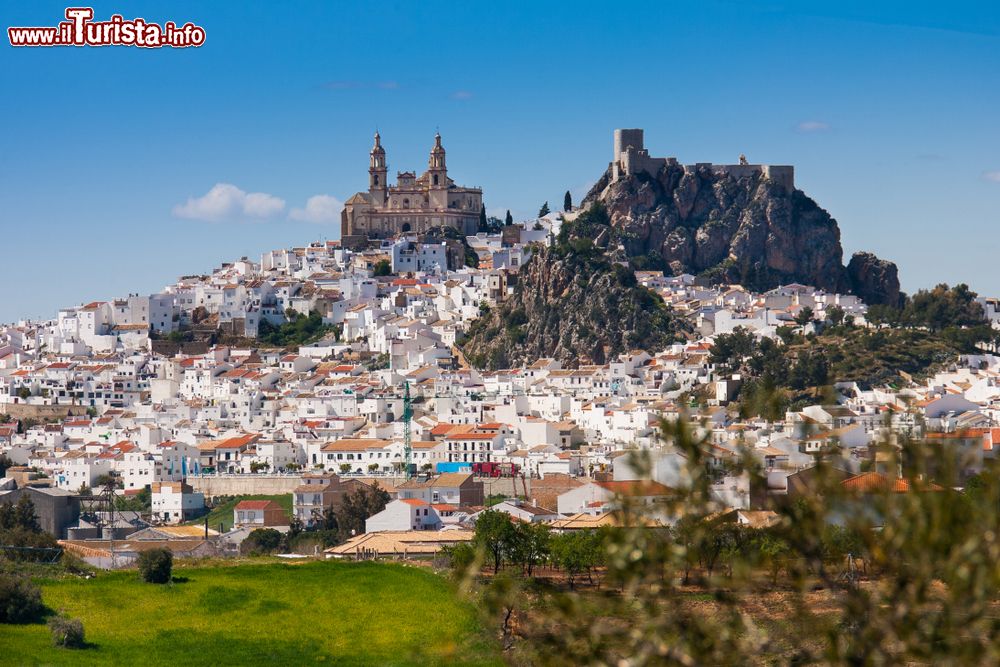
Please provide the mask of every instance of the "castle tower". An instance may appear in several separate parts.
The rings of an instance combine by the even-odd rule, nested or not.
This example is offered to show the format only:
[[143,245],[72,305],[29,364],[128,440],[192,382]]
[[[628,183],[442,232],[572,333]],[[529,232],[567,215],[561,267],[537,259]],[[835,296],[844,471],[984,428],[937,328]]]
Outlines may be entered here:
[[369,192],[372,196],[375,203],[380,204],[384,203],[386,199],[387,185],[386,181],[387,175],[387,170],[385,149],[381,146],[380,139],[380,135],[377,131],[374,136],[374,145],[370,153],[369,184]]

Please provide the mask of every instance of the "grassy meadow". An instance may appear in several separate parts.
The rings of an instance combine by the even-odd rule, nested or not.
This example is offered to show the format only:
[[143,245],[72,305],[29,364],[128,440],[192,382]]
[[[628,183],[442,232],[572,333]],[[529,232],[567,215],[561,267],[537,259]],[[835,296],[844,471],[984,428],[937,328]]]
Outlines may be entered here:
[[74,577],[42,581],[43,600],[49,608],[83,620],[88,648],[78,650],[54,648],[45,624],[0,625],[0,665],[274,665],[333,664],[381,665],[501,664],[498,650],[478,623],[474,609],[460,601],[448,581],[425,569],[395,564],[310,561],[302,564],[268,563],[210,567],[175,567],[173,585],[143,584],[134,570],[100,574],[91,580]]

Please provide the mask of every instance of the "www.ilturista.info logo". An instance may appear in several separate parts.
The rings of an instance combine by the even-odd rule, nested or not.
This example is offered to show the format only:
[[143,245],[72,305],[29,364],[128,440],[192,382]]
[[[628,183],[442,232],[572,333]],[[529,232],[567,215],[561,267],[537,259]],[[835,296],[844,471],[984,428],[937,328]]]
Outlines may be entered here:
[[149,22],[142,18],[127,20],[118,14],[112,15],[109,21],[92,21],[94,14],[93,9],[88,7],[70,7],[65,10],[66,21],[61,21],[56,27],[8,27],[9,43],[15,47],[90,46],[134,46],[146,48],[172,47],[179,48],[200,46],[205,43],[206,35],[205,29],[189,22],[180,27],[171,21],[161,25]]

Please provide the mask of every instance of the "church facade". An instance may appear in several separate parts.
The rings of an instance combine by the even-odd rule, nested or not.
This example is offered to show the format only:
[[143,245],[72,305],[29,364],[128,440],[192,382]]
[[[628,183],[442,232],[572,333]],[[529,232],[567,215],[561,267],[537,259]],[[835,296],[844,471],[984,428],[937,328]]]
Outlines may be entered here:
[[458,186],[448,177],[445,152],[439,134],[435,134],[435,142],[430,154],[428,168],[419,178],[414,172],[398,172],[396,185],[387,184],[386,151],[382,145],[380,135],[376,132],[370,158],[368,191],[356,193],[346,201],[342,214],[341,227],[342,244],[346,247],[362,247],[371,239],[383,239],[410,232],[420,234],[437,227],[450,227],[465,235],[474,235],[478,229],[482,198],[482,189]]

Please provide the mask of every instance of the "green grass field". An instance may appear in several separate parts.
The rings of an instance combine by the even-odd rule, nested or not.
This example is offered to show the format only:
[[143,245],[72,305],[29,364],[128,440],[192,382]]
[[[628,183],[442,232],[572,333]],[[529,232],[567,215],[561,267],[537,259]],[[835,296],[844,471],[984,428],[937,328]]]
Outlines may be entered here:
[[[290,519],[292,515],[292,494],[282,494],[278,495],[243,495],[225,502],[212,509],[208,514],[209,528],[219,531],[220,523],[223,524],[223,532],[230,530],[233,526],[234,520],[234,507],[242,500],[275,500],[284,508]],[[203,525],[206,516],[187,522],[190,525]]]
[[275,563],[174,569],[178,584],[160,585],[142,583],[134,570],[99,574],[95,579],[67,578],[43,582],[43,600],[49,608],[82,620],[89,648],[78,650],[53,648],[46,625],[0,625],[0,665],[277,665],[332,664],[385,665],[502,664],[498,649],[482,630],[470,605],[460,601],[448,581],[425,569],[396,564],[329,562]]

